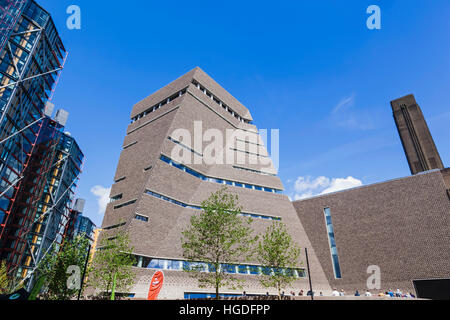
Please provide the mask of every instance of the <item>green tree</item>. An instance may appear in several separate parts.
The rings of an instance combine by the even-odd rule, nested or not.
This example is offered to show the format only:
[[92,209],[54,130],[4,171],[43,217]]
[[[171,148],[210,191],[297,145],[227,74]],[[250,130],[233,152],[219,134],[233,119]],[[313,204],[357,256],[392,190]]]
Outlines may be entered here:
[[221,287],[239,288],[241,282],[226,272],[227,265],[250,258],[252,254],[252,245],[257,241],[257,237],[252,236],[252,230],[250,226],[252,219],[238,216],[241,211],[237,195],[227,193],[225,187],[210,195],[208,199],[202,202],[202,212],[191,217],[190,224],[182,233],[182,243],[183,255],[190,265],[183,270],[191,273],[193,277],[197,279],[200,287],[205,288],[210,287],[215,288],[216,299],[219,299],[219,291]]
[[43,286],[45,291],[44,298],[51,300],[69,300],[79,293],[81,282],[81,278],[87,258],[90,242],[84,235],[80,235],[69,241],[64,241],[61,247],[53,246],[49,253],[47,253],[38,265],[36,277],[37,282],[44,276]]
[[279,299],[281,299],[281,289],[284,288],[295,280],[294,269],[297,265],[300,254],[300,249],[293,241],[291,236],[287,231],[285,224],[277,221],[267,227],[266,231],[258,243],[257,250],[257,259],[262,265],[272,269],[272,272],[263,272],[260,282],[266,287],[273,287],[277,289]]
[[12,282],[12,280],[8,274],[8,270],[7,268],[6,261],[1,261],[0,266],[0,294],[6,294],[10,293],[11,286]]
[[113,237],[103,237],[98,248],[95,252],[89,276],[89,285],[99,290],[106,295],[112,293],[112,297],[114,297],[113,291],[120,292],[126,292],[133,285],[135,276],[132,270],[135,260],[132,255],[133,249],[130,245],[129,234],[123,231],[118,231]]

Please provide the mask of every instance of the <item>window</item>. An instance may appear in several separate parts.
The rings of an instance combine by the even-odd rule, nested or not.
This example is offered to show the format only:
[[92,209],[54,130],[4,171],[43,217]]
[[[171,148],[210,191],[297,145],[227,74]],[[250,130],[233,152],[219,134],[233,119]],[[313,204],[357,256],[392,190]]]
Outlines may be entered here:
[[332,261],[333,268],[336,280],[341,278],[341,271],[338,256],[333,225],[332,223],[331,216],[330,207],[329,209],[328,207],[324,209],[324,213],[326,225],[327,232],[329,240],[330,250]]
[[126,222],[121,223],[107,227],[104,227],[103,230],[109,230],[117,228],[122,226],[126,224],[125,223]]
[[173,260],[169,260],[167,264],[167,269],[170,270],[182,270],[182,261]]
[[114,205],[114,209],[118,209],[124,207],[135,203],[136,201],[137,200],[132,200],[127,202],[126,202],[122,204],[115,206]]
[[257,275],[260,273],[259,267],[257,266],[249,266],[249,268],[250,274]]
[[225,272],[228,273],[232,274],[236,273],[236,267],[235,265],[225,264],[221,266],[223,267]]
[[301,278],[305,278],[306,276],[305,270],[301,269],[296,269],[297,275],[297,276]]
[[267,275],[271,275],[272,271],[272,269],[268,267],[262,267],[261,270],[262,270],[262,274]]
[[137,144],[139,142],[137,141],[134,142],[129,144],[123,147],[124,150],[128,148]]
[[164,269],[165,266],[164,265],[165,261],[161,259],[152,259],[148,265],[147,268]]
[[146,222],[148,222],[148,217],[137,214],[135,215],[135,219],[140,220]]
[[122,199],[122,194],[119,194],[110,198],[110,202],[114,202],[119,200]]
[[247,274],[248,272],[247,266],[245,265],[239,265],[238,268],[238,273],[241,274]]

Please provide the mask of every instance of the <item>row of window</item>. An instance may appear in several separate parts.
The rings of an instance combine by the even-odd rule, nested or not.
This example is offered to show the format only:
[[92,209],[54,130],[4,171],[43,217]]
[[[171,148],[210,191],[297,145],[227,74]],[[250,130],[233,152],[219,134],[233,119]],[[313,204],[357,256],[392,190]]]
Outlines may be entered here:
[[264,145],[262,144],[260,144],[256,142],[256,143],[251,141],[238,138],[235,139],[238,141],[239,141],[249,144],[251,144],[259,146],[263,146],[264,148]]
[[[195,154],[202,157],[204,156],[198,152],[187,146],[175,139],[169,136],[168,139],[176,144],[177,144]],[[233,168],[241,170],[243,170],[255,173],[266,175],[276,176],[275,174],[267,173],[262,171],[246,168],[237,166],[233,166]],[[236,140],[244,141],[246,140],[243,140],[238,139]],[[238,151],[244,152],[246,151],[239,150]]]
[[131,119],[131,123],[133,123],[140,119],[144,117],[148,114],[152,112],[157,110],[163,106],[169,103],[179,97],[183,95],[187,92],[187,88],[186,88],[182,90],[173,95],[166,99],[151,107],[138,115]]
[[203,157],[203,155],[198,152],[187,146],[175,139],[169,136],[168,139],[169,140],[175,143],[176,144],[177,144],[189,151],[201,157]]
[[[217,294],[213,293],[209,293],[189,292],[185,292],[184,295],[184,299],[187,300],[196,299],[200,299],[215,298]],[[236,297],[240,297],[244,295],[241,294],[219,294],[219,297],[224,298]],[[248,295],[246,296],[250,296],[252,295]]]
[[[167,270],[188,271],[211,272],[215,272],[215,267],[211,264],[200,262],[190,262],[182,260],[163,259],[159,259],[135,255],[134,254],[136,260],[135,265],[136,267],[156,269]],[[245,264],[236,265],[238,264],[221,264],[220,267],[225,273],[231,274],[254,275],[273,275],[275,272],[284,274],[288,276],[299,278],[305,278],[305,270],[298,268],[276,268]]]
[[230,148],[230,150],[237,151],[251,155],[256,155],[254,156],[267,158],[270,156],[263,155],[256,153],[251,152],[244,150],[242,150],[234,148]]
[[116,180],[113,182],[117,183],[126,179],[126,177],[121,177]]
[[243,118],[224,103],[222,101],[201,85],[195,80],[191,82],[202,92],[212,100],[215,102],[227,111],[233,116],[241,122],[247,123],[251,123],[251,121]]
[[123,147],[124,150],[132,146],[137,144],[139,142],[137,141],[134,142],[129,144]]
[[104,230],[108,230],[115,229],[122,226],[126,224],[127,223],[124,222],[110,226],[102,228]]
[[282,190],[266,187],[255,185],[228,180],[215,178],[206,176],[177,162],[174,161],[167,156],[161,155],[160,160],[187,173],[188,173],[202,180],[216,183],[238,187],[267,192],[281,194]]
[[265,172],[258,170],[242,167],[237,166],[233,166],[233,168],[240,170],[242,170],[254,173],[265,175],[276,176],[275,174]]
[[[201,206],[194,205],[190,205],[171,198],[149,190],[146,190],[146,194],[150,195],[157,198],[161,199],[181,207],[197,210],[202,210]],[[250,213],[241,212],[239,215],[247,217],[257,218],[259,219],[274,220],[279,221],[282,219],[279,217],[269,216],[260,214]]]

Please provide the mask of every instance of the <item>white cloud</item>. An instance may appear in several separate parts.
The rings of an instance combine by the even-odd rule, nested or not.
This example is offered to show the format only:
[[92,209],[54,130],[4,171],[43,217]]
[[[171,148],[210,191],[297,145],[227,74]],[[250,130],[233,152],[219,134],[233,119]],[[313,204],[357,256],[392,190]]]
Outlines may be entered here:
[[362,181],[352,177],[350,176],[346,178],[336,178],[332,179],[332,180],[329,187],[324,190],[323,190],[321,194],[325,194],[339,191],[352,188],[357,187],[362,185]]
[[317,178],[313,180],[310,176],[304,177],[299,176],[295,182],[295,183],[294,187],[297,192],[299,192],[311,189],[316,189],[320,187],[326,187],[330,184],[330,180],[327,178],[323,176]]
[[321,195],[325,194],[339,191],[360,186],[363,184],[362,181],[351,176],[349,176],[346,178],[329,178],[322,176],[318,177],[314,179],[309,176],[305,177],[299,176],[295,182],[294,187],[295,192],[294,197],[293,195],[294,200],[300,200],[312,197],[317,195]]
[[93,194],[97,197],[98,197],[98,214],[103,215],[106,209],[106,207],[110,199],[109,197],[111,189],[110,187],[108,188],[99,185],[95,185],[97,186],[92,187],[90,191]]
[[341,100],[336,106],[333,110],[332,113],[336,113],[337,112],[343,108],[347,106],[353,106],[355,102],[355,93],[352,94],[352,95],[346,98],[341,99]]

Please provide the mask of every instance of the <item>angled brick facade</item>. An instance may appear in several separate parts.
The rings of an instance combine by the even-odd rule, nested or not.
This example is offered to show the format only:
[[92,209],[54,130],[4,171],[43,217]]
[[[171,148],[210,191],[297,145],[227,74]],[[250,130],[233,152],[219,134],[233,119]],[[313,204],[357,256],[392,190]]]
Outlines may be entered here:
[[[139,279],[132,291],[138,297],[146,297],[151,276],[156,269],[144,267],[150,259],[183,260],[181,246],[181,232],[189,223],[190,216],[198,212],[188,206],[197,206],[212,193],[220,189],[224,185],[199,178],[163,161],[161,157],[172,158],[172,150],[181,144],[171,135],[178,129],[183,128],[193,135],[196,129],[195,121],[201,121],[202,130],[217,129],[226,137],[226,129],[241,129],[261,143],[257,128],[251,124],[252,118],[248,110],[200,69],[196,68],[135,105],[131,114],[132,123],[128,127],[111,192],[111,198],[115,200],[107,206],[102,228],[108,228],[125,221],[122,227],[129,231],[136,255],[146,259],[144,264],[135,268]],[[188,169],[219,181],[232,181],[233,185],[227,185],[228,191],[238,195],[243,212],[260,215],[252,222],[255,233],[263,232],[272,221],[270,217],[281,219],[302,248],[308,247],[314,283],[318,289],[326,292],[330,289],[328,282],[291,202],[286,195],[280,194],[283,186],[272,164],[267,165],[251,164],[246,157],[245,164],[237,168],[231,164],[219,164],[209,165],[204,162],[187,164]],[[187,292],[212,292],[212,289],[199,289],[197,283],[182,271],[165,270],[166,284],[161,292],[160,298],[180,299]],[[244,288],[247,292],[265,294],[267,290],[258,283],[259,275],[238,275],[246,280]],[[300,277],[291,289],[296,291],[308,289],[307,277]],[[192,154],[203,154],[203,149],[195,145],[184,142]],[[243,153],[250,151],[249,143],[236,143]],[[102,237],[114,233],[116,227],[102,233]],[[266,158],[267,152],[264,147],[261,156]],[[242,183],[252,186],[252,188],[241,187]],[[299,268],[307,268],[300,261]]]

